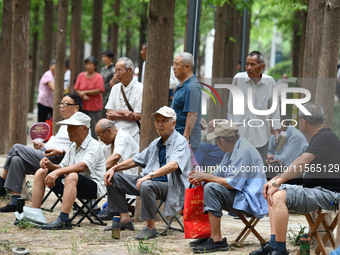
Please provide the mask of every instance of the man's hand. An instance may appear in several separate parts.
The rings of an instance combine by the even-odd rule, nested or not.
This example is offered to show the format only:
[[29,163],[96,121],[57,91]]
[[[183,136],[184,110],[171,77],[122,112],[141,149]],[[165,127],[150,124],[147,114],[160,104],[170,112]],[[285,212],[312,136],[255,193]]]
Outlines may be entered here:
[[111,186],[112,184],[112,182],[111,181],[114,175],[114,169],[112,166],[104,175],[104,182],[106,186]]
[[90,100],[89,99],[89,98],[85,93],[82,98],[86,101]]
[[51,189],[51,188],[55,186],[55,181],[59,176],[58,171],[53,171],[47,175],[45,179],[45,185]]
[[191,183],[196,186],[200,184],[200,183],[204,181],[204,179],[207,175],[206,173],[193,171],[191,173],[190,171],[188,178],[190,183]]
[[126,111],[123,112],[124,117],[128,120],[130,121],[134,121],[135,120],[134,113],[131,111],[126,110]]
[[137,180],[136,187],[139,191],[140,190],[140,186],[142,182],[146,180],[150,180],[151,178],[151,176],[149,175],[147,175]]
[[277,163],[282,164],[279,160],[275,159],[274,160],[275,155],[268,154],[266,158],[266,164],[268,165],[273,163]]
[[265,184],[263,188],[263,192],[264,198],[268,201],[269,198],[269,203],[271,207],[273,203],[273,194],[279,190],[279,187],[274,187],[272,184],[272,182],[275,180],[271,180],[269,181]]
[[44,154],[47,158],[48,157],[59,155],[62,155],[63,153],[63,151],[58,149],[47,149]]
[[44,143],[39,143],[33,142],[34,149],[37,149],[38,150],[44,147]]
[[46,169],[46,168],[49,169],[50,169],[50,168],[53,164],[48,158],[44,158],[42,159],[41,159],[40,163],[40,167]]

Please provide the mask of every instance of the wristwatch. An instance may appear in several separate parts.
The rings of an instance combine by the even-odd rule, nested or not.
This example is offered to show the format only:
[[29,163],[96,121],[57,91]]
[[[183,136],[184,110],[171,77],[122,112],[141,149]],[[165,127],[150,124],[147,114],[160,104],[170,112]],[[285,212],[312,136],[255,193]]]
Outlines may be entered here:
[[151,172],[148,174],[151,176],[151,180],[155,179],[154,178],[154,174],[155,173]]
[[276,183],[276,180],[275,179],[272,183],[271,182],[272,186],[276,187],[280,187],[280,185]]

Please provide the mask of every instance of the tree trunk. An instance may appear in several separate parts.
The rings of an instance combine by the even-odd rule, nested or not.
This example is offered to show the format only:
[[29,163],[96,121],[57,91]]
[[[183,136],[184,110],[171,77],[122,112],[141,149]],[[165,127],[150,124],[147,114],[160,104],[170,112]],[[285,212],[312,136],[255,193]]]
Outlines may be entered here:
[[53,59],[52,51],[53,47],[53,23],[54,19],[53,4],[53,0],[45,0],[44,13],[43,37],[43,45],[42,43],[43,48],[42,53],[43,51],[42,62],[42,71],[44,72],[48,70],[50,61]]
[[[307,19],[306,30],[305,44],[303,66],[302,77],[305,79],[302,79],[301,87],[308,89],[311,93],[311,102],[315,102],[316,94],[316,76],[318,72],[319,64],[319,54],[321,50],[321,33],[323,28],[323,24],[324,10],[322,7],[322,3],[325,0],[309,0]],[[309,79],[313,77],[315,79]]]
[[[214,87],[215,84],[222,84],[226,81],[223,82],[226,53],[226,46],[228,38],[228,27],[229,25],[227,20],[228,18],[228,10],[229,6],[226,2],[223,6],[216,6],[215,23],[214,48],[213,55],[212,78],[210,85]],[[223,100],[228,100],[229,95],[226,90],[222,89],[216,89],[217,93],[221,96],[221,98],[223,105],[216,105],[211,98],[209,99],[208,116],[208,121],[213,119],[226,118],[226,113],[222,118],[222,112],[226,112],[227,103]]]
[[302,10],[297,10],[294,14],[293,30],[292,47],[292,56],[291,54],[292,62],[292,77],[301,77],[303,56],[302,52],[304,52],[304,44],[306,24],[307,15],[306,11]]
[[[146,58],[145,75],[143,89],[142,117],[141,122],[141,134],[140,151],[147,147],[157,136],[153,118],[151,114],[153,113],[161,107],[168,104],[168,88],[173,47],[172,42],[174,27],[174,19],[175,1],[161,0],[150,0],[149,11],[149,20],[147,37],[148,47]],[[136,208],[135,220],[140,220],[140,206],[139,199],[137,199]]]
[[1,119],[0,126],[1,130],[0,143],[0,154],[7,153],[9,146],[9,138],[8,140],[9,132],[9,117],[10,105],[11,81],[11,64],[9,64],[11,60],[11,50],[12,42],[12,4],[13,4],[12,0],[6,0],[3,2],[2,25],[2,29],[0,41],[0,75],[1,79],[0,86],[0,113]]
[[[142,45],[146,43],[147,29],[147,12],[148,4],[144,2],[143,3],[141,8],[142,8],[140,19],[140,26],[139,30],[140,34],[139,41],[139,50],[143,49],[142,48]],[[138,65],[139,71],[138,76],[138,80],[141,81],[142,68],[143,64],[143,60],[140,54],[138,54]]]
[[81,65],[82,61],[81,54],[81,46],[80,48],[81,42],[81,22],[82,4],[82,0],[72,0],[71,13],[72,13],[71,28],[71,41],[70,68],[71,72],[70,87],[72,92],[73,90],[74,84],[77,76],[81,71]]
[[119,27],[119,22],[118,22],[120,15],[120,0],[115,0],[113,7],[114,11],[115,18],[112,27],[111,36],[111,40],[110,44],[112,48],[112,51],[114,55],[113,63],[117,63],[116,62],[118,58],[118,45]]
[[320,55],[319,55],[318,79],[316,91],[316,102],[322,106],[325,113],[327,126],[332,129],[333,125],[334,99],[336,80],[337,71],[338,55],[340,43],[340,27],[338,23],[340,19],[340,2],[337,0],[326,0],[324,5],[322,5],[324,14],[323,23],[323,29],[321,32],[321,38],[322,38]]
[[[38,78],[38,52],[39,34],[37,29],[33,34],[32,45],[32,52],[31,57],[32,55],[31,75],[30,90],[28,94],[29,98],[28,97],[29,107],[29,112],[33,112],[34,108],[34,101],[35,89],[37,88]],[[34,21],[33,27],[37,27],[39,24],[39,5],[36,5],[34,9],[34,14],[33,23]]]
[[[126,51],[125,56],[131,59],[132,58],[132,54],[131,39],[132,35],[131,30],[129,26],[126,27],[125,43]],[[131,17],[128,17],[128,20],[131,20]],[[131,10],[127,10],[129,14],[130,11]]]
[[58,13],[57,31],[56,52],[56,60],[55,77],[55,81],[53,103],[53,109],[54,107],[53,115],[53,134],[55,135],[57,132],[57,128],[56,123],[61,120],[59,109],[59,103],[63,97],[64,89],[65,60],[66,39],[67,35],[67,21],[69,1],[67,0],[59,0]]
[[27,96],[29,80],[29,25],[30,1],[13,0],[13,9],[12,16],[13,14],[12,25],[12,45],[11,49],[12,53],[11,64],[11,106],[10,104],[9,140],[10,146],[16,143],[26,144],[27,140],[27,113],[28,107]]
[[95,57],[97,60],[99,64],[101,60],[101,53],[102,33],[102,28],[103,8],[103,0],[94,0],[93,9],[93,16],[92,20],[93,24],[92,25],[92,46],[91,55]]

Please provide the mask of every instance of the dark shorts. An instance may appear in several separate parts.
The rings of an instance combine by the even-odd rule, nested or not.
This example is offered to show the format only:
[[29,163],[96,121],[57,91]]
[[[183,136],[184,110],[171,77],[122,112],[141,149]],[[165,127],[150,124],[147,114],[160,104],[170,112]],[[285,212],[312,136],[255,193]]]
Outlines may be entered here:
[[[90,179],[79,174],[78,173],[77,193],[77,197],[91,199],[96,199],[97,197],[97,183]],[[52,189],[55,193],[63,195],[64,186],[63,179],[66,177],[63,175],[56,179],[55,185]]]

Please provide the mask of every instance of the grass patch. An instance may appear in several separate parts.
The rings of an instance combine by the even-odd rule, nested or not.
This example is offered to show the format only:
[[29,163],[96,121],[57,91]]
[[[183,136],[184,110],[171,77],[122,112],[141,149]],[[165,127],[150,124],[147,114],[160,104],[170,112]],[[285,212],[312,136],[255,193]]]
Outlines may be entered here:
[[302,234],[304,234],[306,227],[307,226],[303,226],[300,224],[299,223],[300,229],[297,233],[295,232],[290,228],[289,229],[287,235],[288,233],[288,239],[291,244],[295,246],[299,246],[300,244],[300,238]]
[[158,240],[153,241],[145,240],[139,240],[137,244],[133,244],[130,242],[126,244],[126,247],[130,255],[131,254],[160,254],[164,253],[162,249],[160,248],[158,244]]

